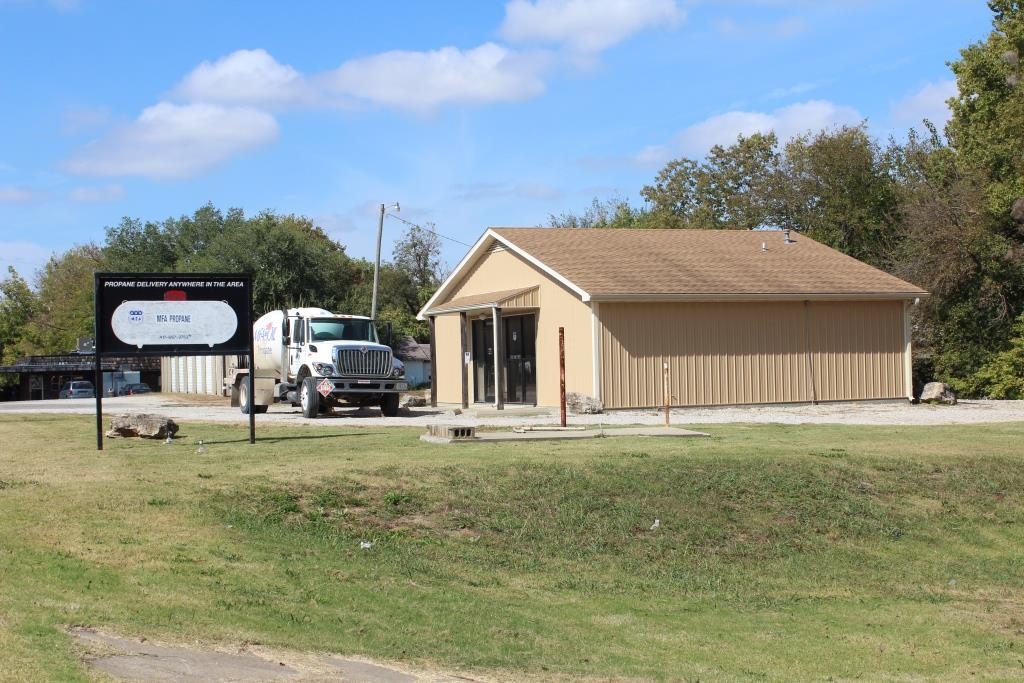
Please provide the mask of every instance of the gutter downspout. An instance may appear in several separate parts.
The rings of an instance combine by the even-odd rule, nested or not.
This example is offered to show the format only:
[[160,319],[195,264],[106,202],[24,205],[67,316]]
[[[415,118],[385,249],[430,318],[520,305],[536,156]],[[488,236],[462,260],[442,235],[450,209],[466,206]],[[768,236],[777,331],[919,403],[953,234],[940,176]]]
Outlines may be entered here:
[[[914,395],[913,376],[910,312],[911,301],[903,301],[903,322],[904,344],[904,377],[905,391],[908,401],[913,402],[915,397]],[[916,299],[914,303],[916,306]]]

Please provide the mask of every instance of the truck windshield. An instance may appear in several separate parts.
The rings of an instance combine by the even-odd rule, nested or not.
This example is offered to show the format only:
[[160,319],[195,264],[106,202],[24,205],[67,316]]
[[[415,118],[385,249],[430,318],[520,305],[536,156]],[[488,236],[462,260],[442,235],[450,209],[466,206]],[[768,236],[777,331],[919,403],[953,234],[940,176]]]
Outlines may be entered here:
[[363,341],[377,343],[377,336],[371,321],[356,319],[347,320],[329,319],[311,319],[310,324],[310,342],[337,340]]

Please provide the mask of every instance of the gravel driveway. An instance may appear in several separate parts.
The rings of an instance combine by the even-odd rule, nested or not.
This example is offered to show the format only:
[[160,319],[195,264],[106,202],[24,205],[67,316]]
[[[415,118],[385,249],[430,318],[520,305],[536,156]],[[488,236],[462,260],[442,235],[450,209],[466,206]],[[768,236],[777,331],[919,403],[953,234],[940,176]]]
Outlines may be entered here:
[[[962,401],[955,406],[912,405],[904,401],[858,403],[841,403],[672,409],[671,420],[674,425],[744,422],[757,423],[779,423],[929,425],[1024,421],[1024,401],[979,401]],[[299,409],[276,404],[265,415],[257,415],[257,424],[314,424],[324,426],[400,426],[421,427],[438,423],[477,426],[549,425],[558,423],[558,411],[539,408],[510,408],[502,413],[486,407],[457,413],[452,406],[403,410],[398,417],[382,418],[378,409],[342,409],[331,415],[312,420],[303,418]],[[249,418],[217,397],[156,393],[103,399],[104,414],[127,412],[155,412],[167,415],[180,422],[228,422],[245,424]],[[95,414],[95,401],[83,399],[20,402],[0,402],[0,415],[34,413]],[[663,423],[664,413],[652,410],[630,410],[594,415],[569,415],[568,422],[573,425],[659,425]]]

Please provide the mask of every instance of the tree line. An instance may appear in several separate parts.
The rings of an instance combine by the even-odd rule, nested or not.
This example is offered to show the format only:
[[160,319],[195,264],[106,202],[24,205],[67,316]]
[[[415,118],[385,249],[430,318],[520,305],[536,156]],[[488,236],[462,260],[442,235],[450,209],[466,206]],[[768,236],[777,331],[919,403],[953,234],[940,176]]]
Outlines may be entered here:
[[[78,338],[92,337],[94,329],[93,278],[95,272],[237,272],[253,274],[254,311],[257,315],[281,307],[316,306],[337,312],[370,314],[374,263],[348,256],[344,247],[308,218],[265,211],[248,218],[240,208],[222,211],[208,204],[189,215],[154,222],[125,217],[118,225],[106,228],[104,243],[80,245],[52,256],[36,275],[34,287],[11,266],[0,284],[0,364],[9,364],[28,354],[63,354],[75,349]],[[391,324],[395,336],[409,335],[426,342],[430,331],[415,316],[444,276],[438,236],[429,228],[411,225],[396,244],[391,261],[381,263],[378,311],[379,326]]]
[[639,208],[620,198],[595,199],[585,211],[550,216],[551,225],[566,227],[730,229],[781,228],[795,230],[928,290],[932,294],[914,309],[915,377],[920,381],[935,379],[951,382],[963,395],[1024,399],[1024,88],[1020,61],[1024,50],[1024,5],[1018,0],[990,1],[994,29],[986,39],[965,48],[952,66],[958,93],[948,102],[952,116],[942,131],[926,120],[923,134],[911,129],[904,140],[877,141],[863,124],[804,134],[782,144],[772,133],[741,136],[730,146],[714,146],[703,159],[672,159],[640,193],[646,203]]

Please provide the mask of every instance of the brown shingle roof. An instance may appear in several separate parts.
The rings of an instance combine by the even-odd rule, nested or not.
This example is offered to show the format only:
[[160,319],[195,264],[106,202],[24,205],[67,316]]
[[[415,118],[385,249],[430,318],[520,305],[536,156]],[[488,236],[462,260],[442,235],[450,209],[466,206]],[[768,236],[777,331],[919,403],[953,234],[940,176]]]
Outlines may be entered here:
[[463,297],[451,300],[442,305],[431,308],[430,312],[435,313],[484,308],[501,305],[524,294],[535,291],[539,288],[535,285],[529,287],[491,292]]
[[494,233],[547,266],[594,298],[639,295],[838,295],[925,296],[926,291],[795,232],[791,233],[794,243],[785,245],[782,231],[583,229],[544,228],[491,228]]

